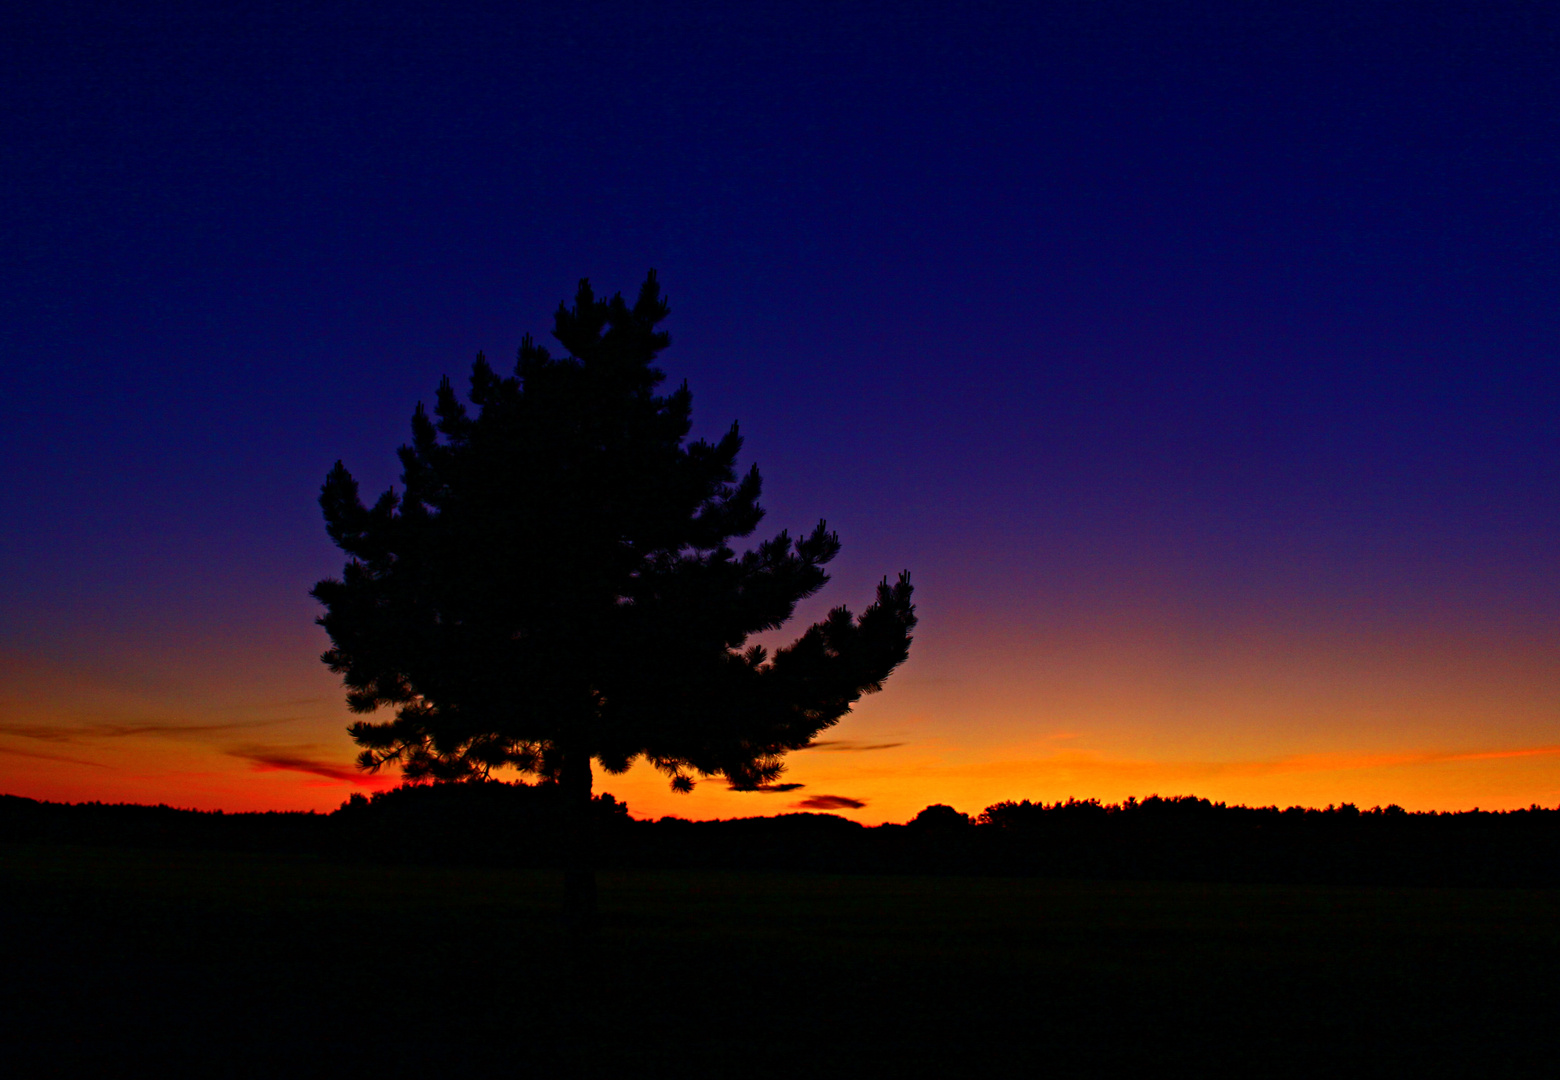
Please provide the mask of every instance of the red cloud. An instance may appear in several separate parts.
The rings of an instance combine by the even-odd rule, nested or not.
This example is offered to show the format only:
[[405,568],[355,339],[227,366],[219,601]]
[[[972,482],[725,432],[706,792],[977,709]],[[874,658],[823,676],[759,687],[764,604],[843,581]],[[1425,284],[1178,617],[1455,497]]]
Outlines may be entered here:
[[386,782],[386,778],[362,772],[353,767],[316,759],[297,752],[259,748],[242,748],[227,750],[228,755],[250,761],[255,771],[296,771],[362,786],[381,786]]

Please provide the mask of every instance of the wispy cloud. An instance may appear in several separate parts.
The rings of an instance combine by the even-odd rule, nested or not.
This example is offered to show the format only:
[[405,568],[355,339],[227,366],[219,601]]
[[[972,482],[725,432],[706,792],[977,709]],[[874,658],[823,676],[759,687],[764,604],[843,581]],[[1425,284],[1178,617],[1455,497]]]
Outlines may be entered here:
[[728,785],[728,790],[734,791],[779,793],[793,791],[803,788],[805,784],[793,782],[789,783],[765,784],[751,787],[740,787],[734,784]]
[[1001,779],[1028,778],[1046,781],[1090,782],[1101,778],[1134,781],[1153,784],[1353,772],[1386,769],[1426,769],[1467,762],[1560,757],[1560,744],[1523,747],[1465,750],[1414,750],[1394,752],[1340,752],[1303,754],[1233,760],[1120,758],[1082,750],[1061,750],[1038,757],[1016,757],[933,769],[942,775],[957,774],[968,778]]
[[0,722],[0,734],[55,743],[78,743],[101,739],[117,739],[147,737],[180,738],[273,726],[290,722],[297,718],[288,717],[267,720],[198,724],[190,724],[167,721],[104,722],[63,726],[40,723]]
[[814,749],[835,752],[860,752],[890,749],[908,745],[904,742],[866,743],[854,740],[842,740],[816,740],[808,744],[802,749]]
[[1540,756],[1560,756],[1560,746],[1542,746],[1526,748],[1462,753],[1444,755],[1443,760],[1457,761]]
[[102,763],[68,756],[32,751],[23,750],[4,746],[0,746],[0,754],[35,759],[56,761],[100,768],[109,768],[109,766]]
[[1470,751],[1441,751],[1364,754],[1316,754],[1291,756],[1268,761],[1236,762],[1224,767],[1229,772],[1247,772],[1258,775],[1268,773],[1349,770],[1386,767],[1429,765],[1453,762],[1560,756],[1560,746],[1549,746]]
[[261,747],[240,747],[227,750],[228,755],[250,762],[255,771],[295,771],[361,786],[383,786],[388,778],[363,772],[352,766],[316,758],[303,751]]
[[865,801],[843,796],[829,795],[817,795],[802,800],[792,805],[796,808],[821,810],[860,809],[866,805]]

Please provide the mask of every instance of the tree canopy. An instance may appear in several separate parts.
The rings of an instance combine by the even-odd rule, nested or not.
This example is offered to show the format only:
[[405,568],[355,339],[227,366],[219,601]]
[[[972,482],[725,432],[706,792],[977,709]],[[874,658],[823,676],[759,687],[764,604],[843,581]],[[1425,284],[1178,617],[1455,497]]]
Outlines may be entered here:
[[641,755],[685,791],[700,777],[725,777],[735,788],[754,789],[778,778],[786,752],[805,747],[906,659],[916,621],[908,572],[883,582],[859,618],[842,606],[773,653],[747,639],[786,624],[798,602],[822,589],[841,541],[823,522],[797,538],[783,531],[739,554],[731,542],[751,536],[764,516],[759,469],[737,470],[742,439],[735,424],[717,441],[689,440],[692,398],[686,383],[663,395],[657,355],[671,340],[658,326],[669,312],[652,271],[631,306],[619,294],[602,301],[583,280],[571,307],[559,305],[552,334],[567,354],[559,357],[526,336],[512,375],[500,376],[480,353],[470,373],[469,407],[445,377],[431,413],[420,403],[412,416],[412,441],[400,448],[401,484],[365,506],[354,478],[338,460],[319,497],[330,537],[349,556],[342,574],[313,587],[332,646],[321,659],[342,676],[353,712],[394,708],[393,720],[355,722],[349,729],[365,769],[397,764],[409,779],[482,777],[500,766],[590,786],[590,762],[620,773]]

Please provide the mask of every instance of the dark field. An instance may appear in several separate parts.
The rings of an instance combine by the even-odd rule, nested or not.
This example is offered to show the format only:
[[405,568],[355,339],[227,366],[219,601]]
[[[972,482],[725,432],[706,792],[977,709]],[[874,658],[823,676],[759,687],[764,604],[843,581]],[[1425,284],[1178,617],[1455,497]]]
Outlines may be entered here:
[[1357,1070],[1468,1075],[1551,1074],[1560,1042],[1555,982],[1560,958],[1560,892],[843,876],[774,873],[617,871],[602,875],[603,926],[593,949],[572,950],[558,918],[559,876],[547,871],[359,865],[269,855],[14,845],[0,847],[5,975],[0,1024],[10,1060],[29,1073],[203,1070],[223,1075],[311,1071],[633,1076],[845,1075],[1190,1073],[1222,1068],[1272,1075]]

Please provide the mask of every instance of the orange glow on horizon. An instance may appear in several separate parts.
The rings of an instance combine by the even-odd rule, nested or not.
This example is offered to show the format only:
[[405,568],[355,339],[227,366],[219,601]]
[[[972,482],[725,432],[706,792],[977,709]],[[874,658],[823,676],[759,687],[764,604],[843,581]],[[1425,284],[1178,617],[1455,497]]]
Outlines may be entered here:
[[[809,811],[803,800],[826,795],[863,803],[822,808],[867,824],[906,821],[926,805],[940,801],[972,814],[1005,799],[1053,802],[1073,796],[1117,803],[1131,796],[1189,794],[1233,804],[1322,806],[1350,801],[1363,807],[1395,803],[1411,810],[1511,809],[1560,803],[1560,745],[1459,750],[1299,754],[1265,759],[1165,760],[1114,757],[1094,751],[1044,745],[990,759],[942,745],[851,753],[851,761],[832,763],[821,750],[793,753],[785,780],[803,785],[794,791],[770,793],[731,792],[720,780],[705,780],[689,796],[671,792],[665,777],[641,763],[620,777],[598,772],[596,788],[627,802],[634,817],[726,818]],[[50,801],[164,803],[185,808],[234,811],[333,810],[353,791],[373,792],[395,786],[398,776],[357,773],[347,761],[336,765],[296,756],[245,764],[226,754],[193,752],[136,753],[111,764],[63,755],[29,755],[9,747],[0,752],[0,791]]]
[[[1362,630],[1310,620],[1309,630],[1241,625],[1217,633],[1183,634],[1172,621],[1080,622],[1027,633],[1020,627],[973,629],[950,615],[927,620],[908,664],[813,748],[791,754],[783,780],[800,788],[762,793],[732,793],[720,781],[704,781],[688,796],[670,792],[666,778],[641,763],[620,777],[597,773],[596,788],[625,800],[636,817],[718,818],[796,812],[818,798],[834,812],[868,824],[907,820],[928,804],[945,803],[972,814],[995,802],[1185,794],[1249,805],[1397,804],[1412,810],[1505,809],[1560,803],[1560,653],[1539,635],[1408,628]],[[258,663],[254,655],[170,655],[115,671],[55,669],[24,656],[0,653],[0,792],[58,801],[124,801],[225,810],[332,810],[353,792],[390,788],[397,777],[359,773],[344,729],[350,720],[335,680],[294,634]]]

